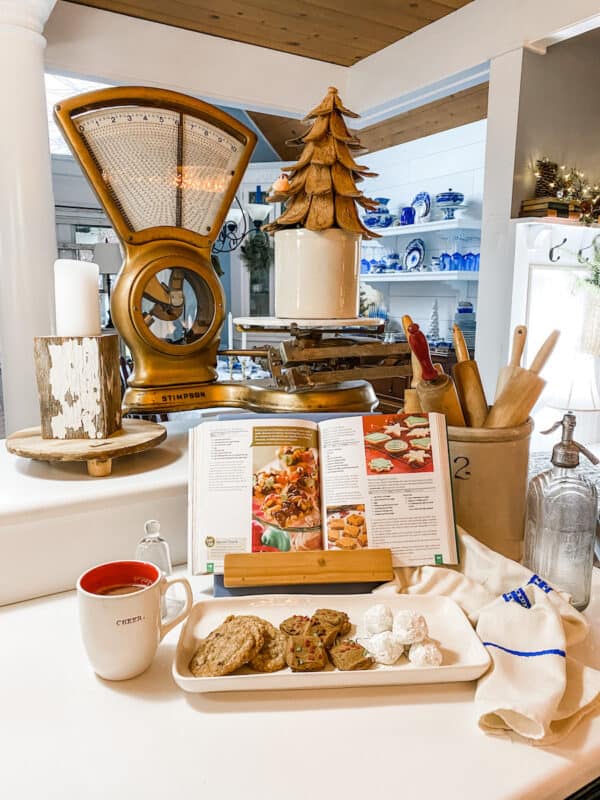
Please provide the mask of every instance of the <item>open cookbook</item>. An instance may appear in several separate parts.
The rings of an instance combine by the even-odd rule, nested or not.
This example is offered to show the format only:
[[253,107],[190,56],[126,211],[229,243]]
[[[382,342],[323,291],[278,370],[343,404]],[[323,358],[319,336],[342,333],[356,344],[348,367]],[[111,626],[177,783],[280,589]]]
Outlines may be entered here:
[[417,414],[381,414],[331,418],[317,423],[306,419],[260,418],[208,421],[190,431],[189,537],[190,561],[193,574],[209,572],[222,573],[225,553],[316,550],[335,548],[345,550],[384,547],[392,550],[394,566],[458,563],[445,419],[441,413]]

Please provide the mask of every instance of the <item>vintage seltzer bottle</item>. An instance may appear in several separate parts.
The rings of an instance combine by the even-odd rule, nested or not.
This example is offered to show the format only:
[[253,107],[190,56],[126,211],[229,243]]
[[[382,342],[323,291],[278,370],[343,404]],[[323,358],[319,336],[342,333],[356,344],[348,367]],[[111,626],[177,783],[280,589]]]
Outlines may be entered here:
[[572,604],[580,611],[586,608],[590,599],[591,581],[598,513],[596,487],[575,469],[579,466],[579,454],[583,453],[595,466],[599,463],[598,459],[582,445],[572,439],[577,419],[570,412],[543,434],[548,434],[562,426],[562,437],[560,442],[554,446],[551,460],[553,467],[533,478],[528,490],[524,564],[554,587],[570,594]]

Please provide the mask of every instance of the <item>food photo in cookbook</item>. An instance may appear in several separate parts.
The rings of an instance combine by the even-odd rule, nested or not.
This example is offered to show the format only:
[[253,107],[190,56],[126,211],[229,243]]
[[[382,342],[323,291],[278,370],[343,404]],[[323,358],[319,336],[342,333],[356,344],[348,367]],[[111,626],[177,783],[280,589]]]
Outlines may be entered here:
[[363,423],[365,454],[368,475],[401,474],[420,472],[432,472],[434,468],[431,445],[429,421],[426,416],[415,414],[405,415],[383,415],[364,417]]
[[[301,431],[301,440],[295,443],[279,444],[276,429],[270,429],[270,439],[263,434],[263,440],[252,447],[253,469],[252,512],[252,552],[278,551],[282,552],[320,549],[322,545],[320,511],[319,473],[317,442],[311,440],[310,431]],[[289,429],[285,434],[289,442],[290,436]]]
[[364,504],[355,504],[353,505],[335,506],[327,507],[326,511],[327,519],[327,537],[329,549],[349,550],[367,548],[368,543]]

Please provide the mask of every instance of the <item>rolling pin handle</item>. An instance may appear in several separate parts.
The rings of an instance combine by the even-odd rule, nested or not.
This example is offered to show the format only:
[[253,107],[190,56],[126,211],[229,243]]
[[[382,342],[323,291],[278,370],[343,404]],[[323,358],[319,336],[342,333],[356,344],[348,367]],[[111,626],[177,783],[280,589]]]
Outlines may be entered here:
[[438,378],[438,374],[431,361],[428,343],[418,324],[414,323],[408,327],[409,334],[408,341],[412,351],[418,359],[422,369],[422,379],[425,381],[433,381]]

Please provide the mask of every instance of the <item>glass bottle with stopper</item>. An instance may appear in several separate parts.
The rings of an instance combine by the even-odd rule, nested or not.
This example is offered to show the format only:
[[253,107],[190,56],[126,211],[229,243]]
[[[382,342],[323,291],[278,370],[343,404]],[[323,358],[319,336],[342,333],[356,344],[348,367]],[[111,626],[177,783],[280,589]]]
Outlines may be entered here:
[[536,476],[530,483],[528,495],[525,534],[525,565],[555,588],[569,593],[573,605],[579,610],[586,609],[590,598],[594,545],[597,528],[597,491],[595,485],[585,477],[577,472],[581,452],[596,466],[599,460],[585,447],[572,439],[576,423],[576,417],[570,412],[543,434],[548,434],[562,427],[561,441],[554,446],[551,460],[552,468]]
[[144,526],[145,535],[140,540],[137,545],[134,557],[138,560],[151,562],[156,566],[166,575],[172,575],[172,566],[168,542],[160,535],[160,522],[156,520],[148,520]]

